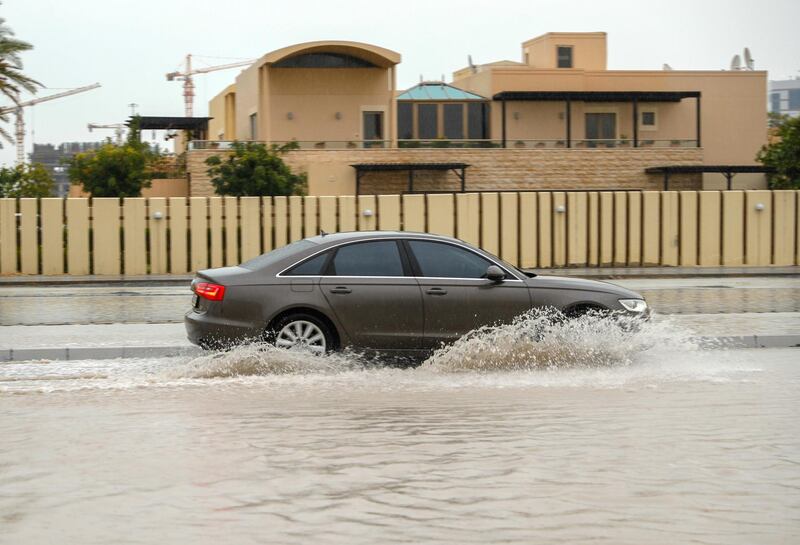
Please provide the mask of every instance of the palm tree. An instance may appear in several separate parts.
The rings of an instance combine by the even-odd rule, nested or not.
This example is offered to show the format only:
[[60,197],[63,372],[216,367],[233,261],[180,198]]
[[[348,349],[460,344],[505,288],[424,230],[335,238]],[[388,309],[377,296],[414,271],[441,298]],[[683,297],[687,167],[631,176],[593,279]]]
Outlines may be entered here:
[[[16,38],[13,31],[6,24],[6,20],[0,16],[0,95],[7,97],[15,104],[20,104],[20,94],[24,91],[35,94],[37,87],[42,84],[22,73],[23,64],[19,54],[32,49],[32,45]],[[13,143],[13,139],[2,125],[8,123],[11,111],[4,107],[0,112],[0,136]]]

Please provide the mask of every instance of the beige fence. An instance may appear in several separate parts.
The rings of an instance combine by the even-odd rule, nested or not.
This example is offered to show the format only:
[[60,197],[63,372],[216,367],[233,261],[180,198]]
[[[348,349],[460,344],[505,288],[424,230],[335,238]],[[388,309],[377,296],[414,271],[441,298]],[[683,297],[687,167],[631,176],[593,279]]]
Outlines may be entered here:
[[183,274],[205,268],[237,264],[252,257],[323,230],[330,232],[374,229],[420,231],[456,236],[522,267],[681,265],[685,266],[790,265],[800,264],[799,191],[647,191],[643,192],[527,192],[320,197],[194,197],[190,198],[0,199],[0,274],[101,275]]

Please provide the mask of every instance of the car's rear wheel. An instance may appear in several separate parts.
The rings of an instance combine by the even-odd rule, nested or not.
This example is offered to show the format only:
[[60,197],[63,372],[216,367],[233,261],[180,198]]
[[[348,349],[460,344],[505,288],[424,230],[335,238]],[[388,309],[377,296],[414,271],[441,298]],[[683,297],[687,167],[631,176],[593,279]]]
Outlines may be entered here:
[[271,341],[275,346],[286,349],[301,348],[316,354],[321,355],[334,348],[334,339],[329,327],[315,316],[303,313],[294,313],[281,318],[273,327],[270,335]]

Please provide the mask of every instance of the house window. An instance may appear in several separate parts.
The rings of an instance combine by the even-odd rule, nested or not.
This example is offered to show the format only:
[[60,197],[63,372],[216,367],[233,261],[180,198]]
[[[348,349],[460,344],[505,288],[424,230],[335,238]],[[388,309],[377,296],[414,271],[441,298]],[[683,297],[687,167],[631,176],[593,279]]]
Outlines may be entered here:
[[641,117],[639,121],[639,126],[644,130],[649,130],[653,131],[656,130],[658,123],[658,119],[655,111],[651,110],[646,110],[641,113]]
[[573,50],[572,46],[557,46],[557,68],[573,68]]
[[481,102],[470,102],[468,105],[468,139],[488,139],[488,104]]
[[434,104],[417,104],[418,138],[423,139],[435,139],[438,137],[437,124],[437,117],[438,105]]
[[443,113],[444,129],[444,137],[450,139],[464,139],[464,128],[463,124],[464,118],[464,109],[463,104],[459,103],[457,104],[445,104]]
[[788,93],[789,102],[788,109],[793,111],[800,110],[800,89],[791,89]]
[[254,141],[257,140],[258,135],[257,126],[257,114],[253,112],[249,117],[250,139]]
[[366,60],[346,54],[325,52],[309,53],[297,55],[279,61],[274,64],[274,68],[372,68],[377,66]]
[[398,138],[402,140],[407,139],[413,139],[413,104],[405,102],[398,102]]
[[775,113],[780,112],[781,108],[780,107],[780,102],[781,102],[779,93],[770,93],[770,111]]

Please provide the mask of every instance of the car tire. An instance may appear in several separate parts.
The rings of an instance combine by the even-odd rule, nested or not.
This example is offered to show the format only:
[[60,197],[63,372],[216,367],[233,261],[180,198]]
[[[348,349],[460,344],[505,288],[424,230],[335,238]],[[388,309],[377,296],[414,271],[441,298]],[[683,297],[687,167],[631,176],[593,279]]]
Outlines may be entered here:
[[[267,333],[266,339],[269,343],[281,348],[293,348],[289,343],[293,340],[292,335],[297,336],[300,342],[296,342],[294,346],[305,345],[310,351],[322,354],[330,352],[336,348],[336,339],[329,325],[315,315],[302,312],[297,312],[283,316],[275,322]],[[322,336],[321,342],[317,337]]]

